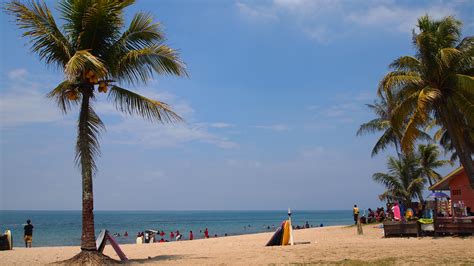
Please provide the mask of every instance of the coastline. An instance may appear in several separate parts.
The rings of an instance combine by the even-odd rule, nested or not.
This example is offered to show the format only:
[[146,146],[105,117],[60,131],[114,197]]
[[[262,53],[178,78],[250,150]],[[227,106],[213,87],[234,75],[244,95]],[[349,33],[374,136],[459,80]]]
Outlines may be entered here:
[[[239,264],[252,264],[327,263],[337,263],[348,264],[357,262],[382,263],[392,264],[396,263],[421,264],[466,264],[474,263],[474,250],[468,247],[474,246],[474,237],[445,237],[435,238],[431,237],[389,238],[383,238],[383,229],[377,227],[373,224],[363,226],[364,235],[357,235],[356,228],[349,226],[331,226],[298,230],[294,230],[295,242],[309,242],[309,244],[300,244],[293,246],[283,246],[265,247],[266,242],[270,239],[272,233],[261,233],[196,240],[136,245],[132,244],[121,245],[122,249],[132,263],[159,264]],[[11,251],[0,251],[1,265],[39,265],[68,259],[80,251],[78,246],[57,247],[17,248]],[[111,246],[107,245],[103,253],[118,260],[117,256]]]

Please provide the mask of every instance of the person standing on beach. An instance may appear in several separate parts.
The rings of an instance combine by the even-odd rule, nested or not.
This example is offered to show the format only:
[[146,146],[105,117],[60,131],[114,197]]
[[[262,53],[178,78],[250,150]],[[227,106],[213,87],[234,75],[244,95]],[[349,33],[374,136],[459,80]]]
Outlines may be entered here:
[[194,236],[193,237],[193,233],[194,232],[190,231],[189,236],[189,240],[193,240]]
[[34,226],[31,224],[31,220],[29,219],[28,218],[27,223],[24,227],[24,234],[25,248],[26,248],[30,247],[31,249],[32,244],[33,230]]
[[357,224],[358,217],[359,215],[359,208],[356,206],[358,205],[354,205],[353,211],[353,215],[355,224]]
[[170,239],[171,241],[174,240],[175,236],[174,232],[172,231],[170,234]]
[[207,227],[204,232],[204,234],[205,238],[209,238],[209,233]]

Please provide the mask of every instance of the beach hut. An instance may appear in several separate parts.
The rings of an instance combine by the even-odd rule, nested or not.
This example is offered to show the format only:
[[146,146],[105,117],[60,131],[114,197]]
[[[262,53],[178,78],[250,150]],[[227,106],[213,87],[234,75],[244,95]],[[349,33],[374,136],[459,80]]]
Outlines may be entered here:
[[474,211],[474,190],[471,188],[468,177],[462,166],[460,167],[450,173],[441,180],[430,187],[430,190],[435,191],[450,191],[451,199],[453,205],[459,206],[460,203],[466,207],[470,207]]
[[472,216],[468,213],[468,209],[474,210],[474,190],[471,188],[468,177],[463,167],[459,167],[429,188],[431,191],[450,191],[451,199],[451,217],[438,217],[435,214],[434,224],[435,230],[435,234],[474,234],[474,216]]

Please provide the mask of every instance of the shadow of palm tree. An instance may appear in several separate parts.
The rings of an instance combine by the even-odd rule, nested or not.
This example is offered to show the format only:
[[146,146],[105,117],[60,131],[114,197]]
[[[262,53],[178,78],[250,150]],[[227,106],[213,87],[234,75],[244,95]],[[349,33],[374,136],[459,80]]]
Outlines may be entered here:
[[144,258],[146,259],[130,259],[125,263],[130,264],[142,264],[155,262],[173,260],[178,260],[187,257],[186,255],[159,255],[159,256]]

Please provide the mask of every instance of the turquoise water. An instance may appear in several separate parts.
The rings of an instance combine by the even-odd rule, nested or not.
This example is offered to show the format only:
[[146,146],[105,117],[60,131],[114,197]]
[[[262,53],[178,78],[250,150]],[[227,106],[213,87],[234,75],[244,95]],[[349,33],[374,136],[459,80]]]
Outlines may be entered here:
[[[186,240],[189,236],[189,230],[193,231],[195,239],[203,237],[203,233],[198,233],[208,227],[210,235],[224,236],[224,234],[235,235],[273,231],[272,224],[276,227],[288,217],[286,211],[95,211],[96,237],[101,229],[106,229],[113,233],[120,233],[121,237],[115,237],[119,243],[134,243],[137,232],[149,229],[166,231],[166,239],[169,239],[169,232],[179,230]],[[13,235],[14,247],[23,247],[23,227],[27,219],[31,219],[34,226],[33,241],[33,246],[63,246],[80,245],[81,227],[81,211],[0,211],[0,231],[10,229]],[[325,225],[345,225],[352,224],[352,212],[348,211],[294,211],[292,215],[293,225],[303,225],[307,221],[314,226]],[[129,237],[123,237],[124,231],[128,231]]]

